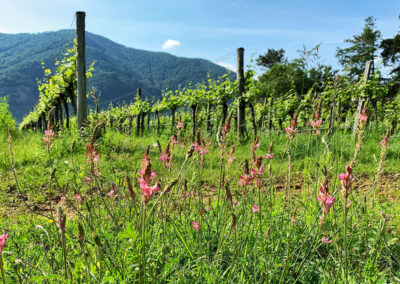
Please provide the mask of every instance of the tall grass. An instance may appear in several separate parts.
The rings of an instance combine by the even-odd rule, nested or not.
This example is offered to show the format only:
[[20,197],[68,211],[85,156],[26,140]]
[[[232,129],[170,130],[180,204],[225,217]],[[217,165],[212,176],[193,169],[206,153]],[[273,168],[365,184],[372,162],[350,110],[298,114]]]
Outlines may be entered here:
[[[7,151],[7,140],[0,140],[4,151],[0,153],[1,182],[3,207],[10,211],[13,201],[21,208],[15,208],[16,214],[1,217],[1,231],[10,234],[2,254],[6,282],[36,283],[46,282],[101,283],[124,282],[232,283],[287,282],[310,283],[400,281],[399,212],[394,201],[381,202],[382,196],[378,194],[383,182],[376,177],[377,167],[381,160],[383,172],[398,173],[399,142],[397,137],[390,138],[386,154],[382,159],[379,152],[384,148],[377,143],[385,137],[385,128],[374,131],[367,131],[362,142],[354,141],[349,133],[338,132],[330,136],[324,134],[298,133],[289,141],[285,134],[267,133],[261,135],[258,144],[235,145],[235,161],[229,160],[227,153],[234,144],[234,134],[230,133],[219,141],[201,136],[193,146],[182,132],[177,145],[171,142],[171,167],[160,161],[161,154],[155,137],[134,138],[109,130],[99,138],[91,135],[79,136],[68,132],[55,137],[47,150],[41,134],[29,133],[10,141],[11,152]],[[337,178],[352,161],[357,143],[362,143],[361,151],[354,164],[352,186],[347,195],[342,195],[343,180]],[[325,195],[335,199],[328,212],[320,197]],[[166,148],[169,137],[159,137],[162,153]],[[262,158],[268,154],[271,141],[273,159]],[[388,185],[395,189],[398,185],[393,181]]]

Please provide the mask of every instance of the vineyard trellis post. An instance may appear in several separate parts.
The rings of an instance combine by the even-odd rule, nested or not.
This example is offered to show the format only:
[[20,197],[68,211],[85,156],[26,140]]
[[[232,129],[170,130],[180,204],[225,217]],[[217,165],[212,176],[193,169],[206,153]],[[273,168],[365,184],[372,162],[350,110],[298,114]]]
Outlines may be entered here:
[[245,131],[245,102],[242,96],[243,96],[244,90],[244,47],[243,49],[242,47],[237,49],[237,72],[238,92],[237,97],[238,101],[237,118],[237,138],[239,143],[242,139],[242,135],[244,135]]
[[[140,134],[141,118],[141,113],[138,112],[136,118],[136,136],[139,136]],[[141,99],[141,89],[139,88],[137,88],[136,101],[140,101]]]
[[[359,117],[361,113],[361,111],[363,107],[364,102],[363,93],[362,96],[360,96],[358,100],[358,104],[356,112],[355,117],[353,128],[353,135],[354,137],[356,133],[358,128],[359,121]],[[363,87],[366,84],[368,79],[371,67],[372,60],[368,60],[370,61],[366,61],[365,66],[363,77]]]
[[330,114],[329,123],[328,132],[330,135],[333,134],[334,130],[334,122],[335,104],[337,92],[337,89],[339,85],[339,81],[340,79],[339,75],[336,75],[334,81],[334,89],[331,103],[330,108]]
[[86,73],[85,50],[85,12],[76,12],[76,26],[77,48],[76,68],[77,86],[77,125],[79,130],[82,127],[87,118],[87,112],[86,89]]

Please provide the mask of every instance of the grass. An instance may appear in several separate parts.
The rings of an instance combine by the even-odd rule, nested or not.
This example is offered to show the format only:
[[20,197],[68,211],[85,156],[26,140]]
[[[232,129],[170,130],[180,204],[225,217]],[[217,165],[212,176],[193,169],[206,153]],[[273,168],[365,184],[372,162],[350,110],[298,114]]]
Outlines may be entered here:
[[[159,138],[149,133],[143,137],[131,137],[109,129],[95,143],[99,156],[98,164],[86,156],[90,134],[79,136],[72,131],[57,135],[49,149],[43,144],[43,134],[30,132],[18,133],[13,137],[12,144],[18,187],[14,175],[6,137],[0,139],[0,147],[5,150],[0,152],[1,230],[10,235],[2,253],[6,282],[48,283],[52,282],[95,283],[134,282],[221,283],[247,283],[270,282],[274,283],[389,282],[400,282],[400,257],[398,193],[399,181],[400,142],[398,137],[392,137],[389,143],[383,176],[377,185],[375,178],[381,147],[378,143],[384,137],[385,129],[367,130],[355,168],[350,207],[341,193],[341,184],[337,177],[352,160],[356,143],[351,134],[339,131],[332,136],[316,136],[309,133],[299,133],[289,142],[283,133],[264,133],[260,135],[260,146],[256,151],[257,156],[267,154],[269,143],[273,142],[274,160],[264,161],[266,168],[259,185],[238,186],[239,175],[244,175],[245,160],[252,160],[251,142],[236,146],[234,142],[235,133],[229,133],[226,143],[221,146],[211,136],[209,152],[203,156],[196,152],[186,159],[190,142],[182,149],[182,141],[172,149],[172,167],[163,167],[157,145],[158,138],[164,152],[170,136],[163,133]],[[149,186],[160,185],[159,191],[147,197],[143,195],[137,180],[143,167],[142,158],[148,145],[152,169],[158,173],[154,178],[145,177]],[[318,200],[320,186],[326,178],[330,196],[336,197],[328,213],[324,213]],[[221,148],[225,154],[234,144],[236,160],[230,165],[225,157],[221,162]],[[290,149],[292,169],[289,173],[287,149]],[[74,194],[82,196],[82,202],[74,198]],[[65,213],[66,219],[65,232],[62,225]]]

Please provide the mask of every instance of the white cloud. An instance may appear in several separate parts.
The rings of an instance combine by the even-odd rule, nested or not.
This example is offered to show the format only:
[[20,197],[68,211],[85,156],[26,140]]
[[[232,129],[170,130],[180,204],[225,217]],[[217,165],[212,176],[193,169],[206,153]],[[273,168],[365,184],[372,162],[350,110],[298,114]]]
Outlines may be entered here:
[[181,46],[181,43],[180,42],[176,40],[169,39],[163,43],[162,48],[163,49],[170,49],[177,46]]
[[0,26],[0,33],[6,33],[6,30]]
[[231,71],[236,72],[236,67],[228,63],[222,62],[215,62],[216,64],[221,66]]

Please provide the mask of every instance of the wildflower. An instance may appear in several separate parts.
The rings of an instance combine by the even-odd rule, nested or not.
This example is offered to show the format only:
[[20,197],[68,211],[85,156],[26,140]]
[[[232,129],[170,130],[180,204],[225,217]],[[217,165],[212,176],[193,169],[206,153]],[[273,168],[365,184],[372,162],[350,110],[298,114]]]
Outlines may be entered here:
[[294,115],[292,121],[291,119],[291,124],[285,128],[285,132],[287,133],[286,137],[290,140],[294,138],[294,135],[298,132],[297,125],[297,119],[298,115],[297,111]]
[[150,186],[144,181],[143,180],[140,184],[141,189],[144,196],[149,197],[154,193],[152,192],[159,192],[157,191],[161,188],[158,185]]
[[388,144],[389,137],[390,133],[388,132],[387,132],[384,138],[380,143],[379,141],[379,145],[383,146],[381,147],[386,147]]
[[199,223],[195,221],[192,221],[193,229],[195,230],[199,230],[200,228]]
[[86,177],[85,180],[88,184],[89,183],[93,181],[92,180],[90,177]]
[[172,135],[171,140],[172,146],[176,145],[177,143],[178,145],[177,136],[175,135],[176,134]]
[[263,156],[264,159],[269,160],[273,159],[274,158],[274,154],[272,154],[273,142],[271,142],[269,146],[268,152],[266,156]]
[[55,136],[55,134],[53,130],[50,128],[52,127],[50,124],[47,130],[45,130],[45,137],[43,139],[44,143],[46,143],[48,147],[51,147],[52,143],[51,142]]
[[257,213],[259,211],[259,207],[257,205],[253,205],[252,207],[252,211],[255,213]]
[[172,165],[172,161],[171,163],[172,156],[170,150],[171,141],[169,141],[164,152],[161,153],[160,157],[160,161],[164,162],[163,163],[163,166],[171,167]]
[[203,155],[208,154],[208,149],[203,146],[204,147],[200,147],[199,152],[202,156],[205,156]]
[[232,164],[236,159],[235,155],[234,157],[233,155],[235,151],[235,147],[233,145],[230,152],[228,150],[227,154],[228,160],[228,164]]
[[354,177],[352,173],[352,169],[348,164],[346,167],[346,173],[341,173],[343,174],[338,175],[339,180],[341,180],[342,188],[342,192],[346,198],[348,197],[351,191],[352,182],[354,179]]
[[98,152],[96,148],[96,145],[93,145],[90,141],[87,147],[87,153],[84,154],[87,156],[87,163],[91,164],[92,163],[98,163],[100,155],[99,156]]
[[244,174],[245,175],[239,175],[240,180],[241,179],[238,183],[239,187],[240,186],[252,185],[253,183],[254,178],[249,172],[249,165],[248,160],[245,160],[243,168]]
[[265,170],[265,166],[264,165],[260,165],[262,166],[257,170],[253,168],[251,170],[252,176],[255,177],[259,178],[262,177],[263,174]]
[[81,195],[77,194],[79,193],[74,193],[73,198],[74,196],[75,201],[80,202],[82,202],[82,198]]
[[0,237],[0,255],[1,255],[4,248],[6,244],[6,241],[8,237],[8,234],[2,234]]
[[85,233],[83,225],[78,221],[77,226],[78,224],[78,238],[81,242],[82,241],[85,239]]
[[63,211],[61,207],[59,205],[58,210],[57,220],[56,221],[59,228],[59,229],[61,236],[65,236],[66,219],[66,215]]
[[332,244],[333,242],[332,238],[330,241],[329,239],[329,235],[328,238],[322,237],[321,241],[323,242],[321,243],[325,243]]
[[335,197],[330,197],[329,195],[327,183],[327,180],[325,180],[323,184],[320,188],[319,193],[319,197],[316,199],[319,201],[322,208],[324,210],[324,214],[328,214],[330,210],[330,209],[333,204],[335,200]]
[[179,130],[183,128],[184,126],[181,120],[181,116],[180,116],[177,123],[177,129]]
[[253,183],[254,177],[250,175],[246,174],[244,175],[239,175],[240,180],[241,179],[238,183],[239,187],[240,186],[252,185]]
[[158,184],[157,184],[153,186],[149,186],[149,184],[156,175],[156,172],[152,170],[152,167],[150,159],[148,156],[149,147],[143,156],[142,161],[142,166],[138,180],[140,182],[140,186],[143,195],[144,201],[148,201],[148,198],[150,198],[153,192],[157,192],[160,188]]
[[362,125],[366,124],[366,123],[368,119],[369,113],[367,112],[367,108],[366,108],[367,106],[365,105],[359,117],[360,123],[364,124]]
[[224,139],[225,141],[226,136],[229,132],[231,128],[231,123],[230,125],[231,119],[231,115],[229,115],[226,119],[221,131],[223,141]]
[[107,193],[107,197],[108,196],[111,198],[115,197],[114,196],[115,191],[114,188],[110,188],[112,189]]

